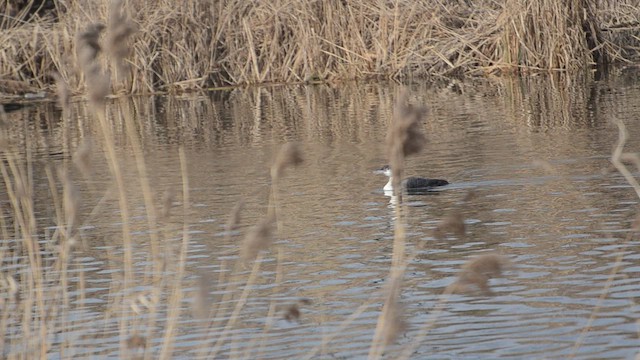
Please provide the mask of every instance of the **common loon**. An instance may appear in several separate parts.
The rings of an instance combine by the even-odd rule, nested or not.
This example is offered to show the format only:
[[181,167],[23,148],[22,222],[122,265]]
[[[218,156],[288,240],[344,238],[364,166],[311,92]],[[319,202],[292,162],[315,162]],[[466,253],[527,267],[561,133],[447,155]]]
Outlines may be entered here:
[[[432,179],[417,177],[410,177],[405,179],[402,183],[404,188],[410,193],[424,192],[429,191],[436,187],[444,186],[449,184],[449,182],[445,180],[441,179]],[[390,178],[389,180],[383,189],[385,192],[389,192],[393,190],[393,184],[392,173],[391,169],[389,165],[386,165],[381,168],[375,171],[375,172],[379,174],[383,174]]]

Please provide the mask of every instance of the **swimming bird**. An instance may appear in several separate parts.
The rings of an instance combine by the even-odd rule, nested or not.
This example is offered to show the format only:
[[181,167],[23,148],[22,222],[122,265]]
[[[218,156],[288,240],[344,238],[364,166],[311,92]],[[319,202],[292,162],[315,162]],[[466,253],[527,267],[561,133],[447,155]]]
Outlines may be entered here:
[[[408,177],[402,181],[403,188],[409,193],[417,193],[430,191],[434,188],[444,186],[449,184],[448,180],[438,179],[431,179],[419,177]],[[381,168],[375,171],[375,173],[382,174],[386,175],[389,179],[389,180],[383,189],[386,193],[393,190],[393,182],[392,173],[391,169],[389,165],[386,165]]]

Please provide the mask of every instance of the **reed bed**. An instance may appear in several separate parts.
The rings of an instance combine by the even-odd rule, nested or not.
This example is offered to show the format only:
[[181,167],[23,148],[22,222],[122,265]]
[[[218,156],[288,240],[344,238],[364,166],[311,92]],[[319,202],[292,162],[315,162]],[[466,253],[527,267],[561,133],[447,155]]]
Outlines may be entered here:
[[97,0],[82,3],[51,0],[47,9],[35,13],[26,3],[20,11],[10,11],[10,2],[0,3],[0,8],[11,14],[0,21],[0,92],[6,95],[33,92],[52,87],[57,72],[75,95],[84,92],[84,84],[75,59],[75,34],[91,23],[109,24],[110,30],[103,35],[107,48],[122,47],[111,54],[127,59],[121,62],[103,57],[105,70],[131,80],[111,89],[111,93],[149,93],[265,83],[332,82],[353,79],[478,75],[501,73],[524,73],[532,71],[573,71],[613,62],[638,62],[640,46],[636,33],[640,24],[638,3],[633,1],[558,0],[450,1],[343,1],[249,2],[230,0],[216,2],[186,1],[177,3],[170,1],[145,2],[140,0],[118,1]]

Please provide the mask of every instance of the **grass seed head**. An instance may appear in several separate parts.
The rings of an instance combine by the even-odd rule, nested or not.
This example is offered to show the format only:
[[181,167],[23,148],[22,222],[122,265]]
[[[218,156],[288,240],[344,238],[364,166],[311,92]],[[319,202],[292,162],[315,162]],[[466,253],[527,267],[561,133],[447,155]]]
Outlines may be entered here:
[[434,231],[434,235],[436,238],[443,239],[446,234],[452,234],[460,238],[464,237],[466,234],[466,226],[464,222],[464,218],[461,213],[456,211],[449,214],[445,217],[443,219]]
[[95,23],[87,26],[84,32],[79,33],[76,39],[76,54],[79,66],[85,74],[89,72],[93,66],[98,56],[102,49],[99,42],[99,38],[102,32],[105,28],[105,25],[99,23]]
[[408,96],[406,92],[402,92],[399,97],[394,109],[393,121],[388,131],[386,140],[391,162],[392,169],[394,169],[393,159],[397,156],[401,156],[405,158],[421,151],[426,141],[426,139],[422,131],[422,120],[427,113],[427,109],[423,107],[418,107],[407,104],[407,98]]
[[283,317],[286,320],[290,322],[296,321],[300,319],[301,313],[299,308],[297,304],[290,304],[285,310]]
[[283,145],[280,149],[277,155],[271,170],[272,179],[276,179],[280,177],[285,169],[290,166],[296,166],[300,165],[303,161],[302,153],[300,148],[297,143],[290,142]]
[[93,106],[100,108],[104,106],[106,97],[109,93],[110,89],[110,83],[109,76],[102,72],[97,57],[101,51],[101,47],[99,43],[99,37],[105,26],[102,24],[90,24],[87,29],[79,34],[76,39],[76,53],[79,66],[85,76],[85,80],[89,99]]
[[140,335],[136,334],[134,334],[129,337],[126,342],[127,348],[131,350],[146,347],[146,342],[147,342],[146,338]]
[[470,271],[486,275],[490,278],[501,277],[503,273],[511,264],[507,257],[497,254],[484,254],[471,259],[462,267],[463,271]]
[[268,248],[271,244],[273,240],[272,235],[274,219],[270,217],[268,217],[257,224],[251,229],[245,238],[240,253],[241,260],[247,261],[255,259],[255,258],[259,252]]
[[130,49],[128,42],[129,37],[137,31],[137,26],[129,18],[123,6],[123,0],[114,0],[111,4],[108,24],[107,28],[106,45],[106,49],[116,63],[118,68],[118,73],[125,73],[128,69],[127,63],[125,62],[125,58],[129,55]]
[[497,254],[487,254],[475,257],[466,262],[463,266],[457,280],[447,288],[450,293],[464,293],[469,294],[480,293],[481,295],[490,296],[494,294],[489,285],[489,280],[497,277],[501,277],[503,273],[511,264],[508,258]]
[[491,296],[495,294],[490,290],[489,282],[490,278],[482,274],[463,271],[455,282],[448,287],[448,291],[451,293],[462,294],[480,294],[486,296]]

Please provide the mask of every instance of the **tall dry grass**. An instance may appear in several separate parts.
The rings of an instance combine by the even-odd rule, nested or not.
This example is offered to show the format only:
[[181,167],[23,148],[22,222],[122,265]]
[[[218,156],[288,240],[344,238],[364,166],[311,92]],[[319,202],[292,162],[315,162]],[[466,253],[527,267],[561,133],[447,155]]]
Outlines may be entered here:
[[[127,60],[119,61],[103,59],[112,73],[131,75],[129,84],[114,87],[113,93],[147,93],[273,82],[305,82],[376,78],[404,78],[416,76],[446,76],[468,74],[584,69],[591,65],[615,61],[637,61],[640,47],[637,36],[640,8],[635,1],[555,0],[453,1],[431,0],[419,2],[409,1],[301,1],[249,2],[230,0],[215,2],[193,1],[176,2],[164,0],[151,3],[139,0],[119,1],[96,0],[89,2],[61,2],[53,0],[57,16],[33,17],[27,12],[18,12],[0,28],[0,93],[13,94],[49,88],[53,82],[53,73],[58,72],[75,94],[83,91],[84,85],[76,67],[74,36],[89,23],[107,23],[112,30],[105,33],[104,42],[112,49],[116,44],[122,48],[110,54]],[[128,41],[121,40],[134,33]]]

